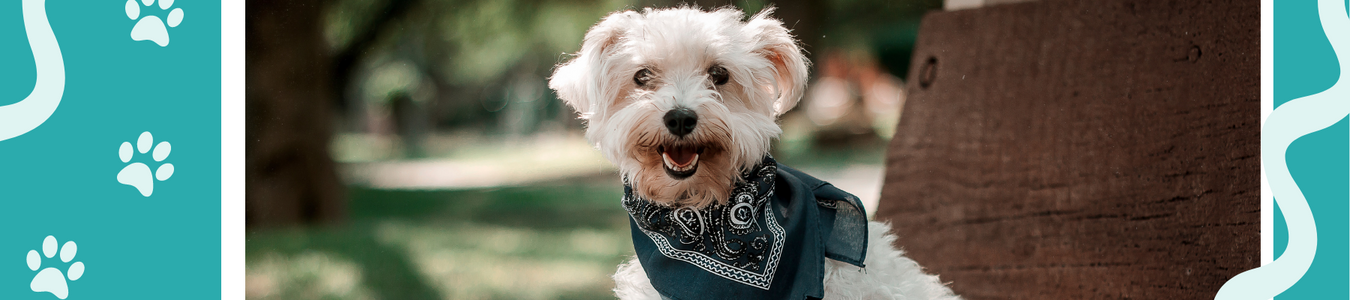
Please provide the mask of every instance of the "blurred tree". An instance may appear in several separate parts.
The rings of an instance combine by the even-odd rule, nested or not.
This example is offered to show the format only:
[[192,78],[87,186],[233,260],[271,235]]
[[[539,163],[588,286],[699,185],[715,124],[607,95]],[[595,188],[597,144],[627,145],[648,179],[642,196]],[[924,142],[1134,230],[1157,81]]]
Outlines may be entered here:
[[320,20],[324,0],[256,1],[246,2],[246,138],[245,144],[246,166],[246,226],[290,224],[337,220],[345,213],[341,187],[327,147],[332,134],[331,121],[332,107],[329,94],[331,66]]
[[[646,7],[667,7],[688,3],[682,0],[476,0],[423,1],[405,0],[336,0],[326,12],[325,33],[337,64],[334,80],[342,83],[332,88],[338,108],[346,107],[348,130],[371,131],[361,119],[386,113],[367,113],[369,109],[388,111],[388,93],[425,94],[424,111],[429,124],[438,128],[477,127],[490,123],[489,129],[532,128],[537,126],[520,126],[505,120],[521,110],[505,109],[513,104],[536,106],[531,102],[513,98],[509,91],[520,78],[547,78],[556,64],[578,49],[585,30],[613,11]],[[778,7],[775,15],[794,31],[813,60],[830,48],[865,48],[879,56],[882,63],[893,73],[903,76],[907,67],[918,20],[925,11],[942,7],[942,0],[887,1],[883,0],[696,0],[691,4],[706,8],[734,6],[753,14],[769,6]],[[416,69],[412,78],[393,85],[368,85],[361,82],[381,82],[379,70],[390,64],[407,64]],[[554,101],[549,101],[544,114],[536,118],[571,120],[572,115]]]
[[[551,73],[553,64],[578,48],[584,31],[608,12],[632,6],[627,0],[582,1],[568,0],[521,1],[457,0],[420,2],[399,20],[390,22],[389,29],[378,33],[381,38],[372,41],[370,47],[358,52],[363,54],[355,63],[347,85],[335,90],[341,98],[335,100],[353,106],[346,111],[353,131],[370,131],[360,119],[373,114],[364,111],[369,109],[388,110],[387,94],[400,92],[423,96],[413,99],[425,102],[428,124],[442,128],[494,124],[491,128],[538,128],[496,121],[523,112],[517,109],[504,109],[514,104],[536,107],[535,99],[525,99],[511,93],[522,77],[543,81]],[[347,0],[335,2],[328,12],[326,35],[334,48],[345,48],[359,40],[359,32],[375,20],[369,11],[390,0]],[[413,67],[412,78],[391,84],[380,71],[392,64],[406,64]],[[557,119],[561,106],[547,100],[539,110],[546,113],[536,118]]]
[[[340,44],[334,47],[333,63],[332,82],[337,83],[331,86],[331,94],[340,96],[345,94],[346,90],[345,86],[350,82],[357,65],[376,44],[388,26],[405,17],[408,12],[421,1],[415,0],[387,0],[379,7],[371,7],[376,1],[361,1],[372,13],[363,20],[362,25],[351,29],[355,30]],[[344,108],[349,104],[345,101],[336,101],[339,108]],[[331,24],[331,21],[317,24],[325,25]],[[340,100],[345,97],[335,97]],[[328,38],[327,34],[322,36]]]

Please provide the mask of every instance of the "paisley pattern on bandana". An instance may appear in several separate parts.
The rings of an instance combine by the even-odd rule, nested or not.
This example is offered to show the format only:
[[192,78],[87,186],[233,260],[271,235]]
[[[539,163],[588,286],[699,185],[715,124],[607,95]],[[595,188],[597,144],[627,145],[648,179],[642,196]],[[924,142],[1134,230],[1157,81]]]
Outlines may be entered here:
[[634,195],[629,184],[625,183],[625,194],[622,203],[639,229],[654,242],[661,254],[672,259],[687,262],[720,277],[764,290],[769,289],[780,261],[784,246],[785,232],[768,203],[773,196],[777,164],[771,157],[766,157],[761,163],[741,175],[741,182],[737,183],[727,204],[714,204],[703,209],[675,208],[660,205]]

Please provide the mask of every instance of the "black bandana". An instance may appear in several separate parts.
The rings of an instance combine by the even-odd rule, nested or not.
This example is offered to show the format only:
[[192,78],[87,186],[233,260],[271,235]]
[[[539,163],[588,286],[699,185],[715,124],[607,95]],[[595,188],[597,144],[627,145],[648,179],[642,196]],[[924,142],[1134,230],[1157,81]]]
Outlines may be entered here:
[[824,257],[862,267],[867,243],[867,221],[863,207],[857,198],[822,181],[777,163],[767,155],[760,164],[741,175],[741,181],[735,185],[726,205],[715,204],[699,210],[663,206],[633,195],[631,186],[625,182],[624,206],[629,213],[634,245],[638,257],[654,287],[666,298],[683,300],[696,299],[800,299],[823,297]]

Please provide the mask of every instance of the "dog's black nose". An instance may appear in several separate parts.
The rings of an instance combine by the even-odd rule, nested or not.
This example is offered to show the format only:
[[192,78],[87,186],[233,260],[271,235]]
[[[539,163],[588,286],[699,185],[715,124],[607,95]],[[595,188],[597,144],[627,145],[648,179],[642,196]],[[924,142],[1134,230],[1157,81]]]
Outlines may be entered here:
[[697,121],[697,116],[695,112],[686,108],[677,108],[666,113],[663,118],[666,128],[673,134],[679,137],[682,137],[690,133],[695,129]]

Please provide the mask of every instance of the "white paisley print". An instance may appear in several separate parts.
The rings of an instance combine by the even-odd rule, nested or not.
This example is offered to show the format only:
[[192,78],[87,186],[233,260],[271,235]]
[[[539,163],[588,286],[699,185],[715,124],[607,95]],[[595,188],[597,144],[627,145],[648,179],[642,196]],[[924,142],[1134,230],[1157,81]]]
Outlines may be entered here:
[[663,256],[692,264],[708,272],[730,280],[761,289],[768,290],[778,267],[784,246],[785,230],[779,223],[774,211],[767,206],[774,192],[776,164],[771,158],[740,176],[744,180],[736,185],[727,204],[723,205],[715,204],[702,209],[674,208],[659,205],[628,193],[623,197],[623,205],[641,231],[652,240]]

